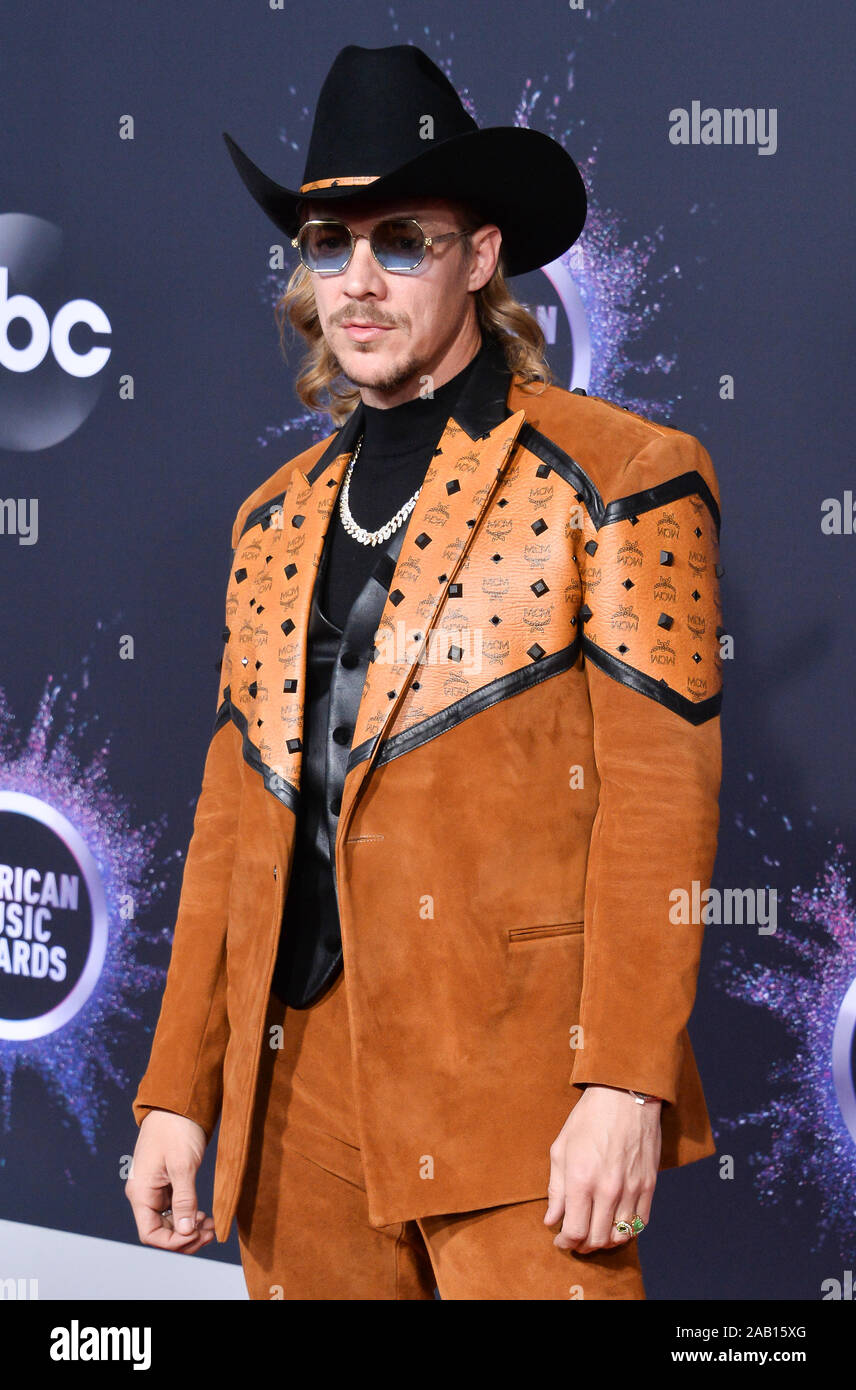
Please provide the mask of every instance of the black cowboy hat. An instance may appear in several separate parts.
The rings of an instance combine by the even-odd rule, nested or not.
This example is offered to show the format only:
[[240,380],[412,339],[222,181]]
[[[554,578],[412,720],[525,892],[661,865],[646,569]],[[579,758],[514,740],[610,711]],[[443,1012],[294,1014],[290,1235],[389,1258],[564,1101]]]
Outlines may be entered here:
[[356,198],[434,196],[473,203],[483,220],[500,226],[506,274],[514,277],[553,261],[576,241],[585,223],[587,200],[583,180],[571,156],[551,137],[523,126],[479,127],[467,112],[450,80],[422,50],[409,44],[372,49],[349,44],[338,53],[325,80],[318,99],[302,183],[298,189],[286,188],[264,174],[225,131],[222,135],[245,186],[277,227],[291,238],[297,235],[303,201],[329,204],[331,215]]

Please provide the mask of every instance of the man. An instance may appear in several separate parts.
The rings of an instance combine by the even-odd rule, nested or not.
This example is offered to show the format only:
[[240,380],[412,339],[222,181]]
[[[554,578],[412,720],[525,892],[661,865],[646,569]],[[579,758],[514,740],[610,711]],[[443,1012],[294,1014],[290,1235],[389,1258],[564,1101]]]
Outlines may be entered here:
[[[280,308],[311,349],[296,387],[307,405],[329,405],[338,430],[285,464],[243,503],[234,522],[217,714],[185,869],[169,974],[149,1064],[133,1105],[140,1132],[127,1192],[143,1242],[188,1254],[228,1235],[234,1215],[251,1298],[389,1299],[464,1299],[645,1298],[636,1238],[648,1222],[657,1171],[715,1152],[686,1022],[694,999],[702,927],[690,907],[710,882],[718,827],[721,681],[717,478],[696,438],[548,382],[542,333],[503,279],[550,262],[578,237],[586,214],[583,184],[569,156],[549,138],[521,128],[479,130],[436,65],[415,47],[349,48],[339,54],[321,92],[301,189],[275,185],[226,137],[244,183],[301,255]],[[212,1219],[196,1208],[195,1173],[222,1109]]]

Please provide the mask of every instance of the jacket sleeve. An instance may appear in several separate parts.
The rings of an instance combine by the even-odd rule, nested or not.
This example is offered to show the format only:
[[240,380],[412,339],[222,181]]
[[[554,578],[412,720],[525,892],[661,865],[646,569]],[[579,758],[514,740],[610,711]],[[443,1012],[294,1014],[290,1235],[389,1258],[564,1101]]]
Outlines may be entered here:
[[703,931],[701,905],[711,880],[717,845],[721,772],[720,708],[722,684],[718,485],[709,455],[694,436],[671,430],[658,434],[625,465],[611,497],[587,499],[575,544],[581,579],[582,649],[593,719],[595,761],[601,785],[587,863],[584,911],[584,962],[580,1013],[581,1037],[570,1080],[573,1085],[602,1084],[650,1093],[674,1104],[695,991]]
[[[202,1125],[209,1141],[217,1122],[222,1098],[222,1067],[228,1036],[225,953],[229,895],[236,843],[240,800],[241,736],[228,714],[221,683],[213,732],[208,749],[183,874],[167,979],[147,1067],[131,1107],[138,1126],[150,1109],[164,1109],[184,1115]],[[230,569],[234,559],[238,519],[232,530]],[[223,638],[228,637],[228,615]]]

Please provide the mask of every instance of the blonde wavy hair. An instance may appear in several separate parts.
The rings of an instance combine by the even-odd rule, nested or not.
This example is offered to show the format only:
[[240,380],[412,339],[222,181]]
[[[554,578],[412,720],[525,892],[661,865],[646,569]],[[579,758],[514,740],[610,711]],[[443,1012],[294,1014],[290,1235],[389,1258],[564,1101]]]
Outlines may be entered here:
[[[299,399],[310,411],[329,414],[337,430],[361,400],[359,390],[344,375],[324,336],[316,308],[312,273],[299,261],[274,309],[281,353],[287,361],[284,337],[287,323],[307,346],[295,383],[295,390]],[[501,344],[508,368],[524,386],[540,382],[545,386],[555,384],[556,379],[545,357],[546,339],[536,319],[514,296],[506,283],[504,257],[501,249],[493,275],[483,287],[474,293],[477,317],[482,332],[493,336]],[[457,202],[450,205],[457,211],[466,234],[459,239],[464,255],[472,254],[472,233],[489,221],[474,204]]]

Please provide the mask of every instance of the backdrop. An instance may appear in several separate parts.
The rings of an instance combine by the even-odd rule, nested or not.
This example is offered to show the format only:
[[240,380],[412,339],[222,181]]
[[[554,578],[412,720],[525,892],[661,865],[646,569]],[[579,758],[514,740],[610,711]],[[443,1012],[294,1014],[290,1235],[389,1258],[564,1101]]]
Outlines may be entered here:
[[[123,1186],[136,1135],[130,1108],[157,1018],[187,841],[214,714],[230,527],[240,501],[280,464],[331,431],[330,420],[306,416],[292,391],[300,344],[281,357],[271,309],[295,256],[241,186],[220,135],[224,128],[283,184],[299,184],[316,96],[335,53],[346,44],[418,43],[446,70],[480,125],[525,123],[554,135],[582,166],[591,209],[582,243],[559,263],[513,283],[541,319],[560,378],[700,437],[721,482],[724,621],[734,641],[725,666],[723,815],[715,877],[719,908],[708,929],[691,1031],[720,1148],[716,1157],[661,1176],[642,1258],[651,1299],[851,1298],[856,1214],[856,920],[853,902],[854,480],[850,437],[853,231],[849,6],[807,7],[796,0],[606,0],[589,6],[552,0],[471,5],[325,1],[308,7],[257,0],[74,6],[7,4],[0,50],[0,578],[3,584],[0,730],[0,1275],[10,1296],[51,1296],[66,1285],[83,1296],[141,1287],[149,1298],[242,1289],[235,1238],[186,1261],[139,1248]],[[200,1178],[203,1208],[211,1211],[211,1154]],[[99,1249],[93,1272],[69,1251]]]

